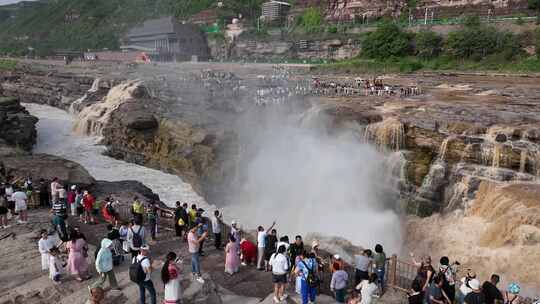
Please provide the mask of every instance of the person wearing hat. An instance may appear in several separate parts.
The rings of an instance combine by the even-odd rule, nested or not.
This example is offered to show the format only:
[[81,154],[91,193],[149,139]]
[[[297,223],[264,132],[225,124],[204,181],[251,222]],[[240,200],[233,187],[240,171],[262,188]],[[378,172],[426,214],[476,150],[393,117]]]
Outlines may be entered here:
[[146,290],[148,290],[150,297],[150,304],[156,304],[156,292],[153,283],[151,279],[151,274],[153,270],[151,261],[149,257],[149,251],[150,249],[148,245],[144,245],[140,247],[140,253],[133,259],[133,263],[140,263],[141,266],[146,275],[144,281],[138,284],[139,289],[140,293],[140,304],[146,304]]
[[464,300],[467,295],[471,292],[472,292],[472,288],[471,288],[469,283],[471,280],[476,278],[476,273],[470,269],[468,269],[467,274],[466,276],[461,279],[461,285],[459,288],[459,294],[458,292],[459,299],[459,303],[464,303]]
[[485,297],[480,288],[480,281],[475,278],[469,281],[469,286],[472,290],[471,292],[466,295],[464,299],[464,303],[469,304],[485,304]]
[[105,237],[101,242],[101,247],[99,251],[95,260],[95,266],[99,276],[98,280],[94,283],[93,287],[102,287],[107,279],[111,288],[117,290],[119,289],[113,268],[113,255],[111,250],[113,245],[113,241]]
[[505,294],[505,304],[516,304],[520,303],[520,295],[519,297],[520,290],[520,286],[516,283],[510,283]]
[[67,204],[70,206],[71,214],[74,218],[75,217],[77,213],[77,204],[75,203],[76,201],[76,189],[77,189],[76,185],[72,185],[67,193],[67,200],[66,198]]

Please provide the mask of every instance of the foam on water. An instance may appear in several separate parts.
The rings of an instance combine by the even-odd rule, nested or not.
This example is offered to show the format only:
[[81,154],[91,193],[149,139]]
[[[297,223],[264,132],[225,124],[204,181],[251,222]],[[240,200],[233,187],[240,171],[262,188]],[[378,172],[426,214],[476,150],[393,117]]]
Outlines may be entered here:
[[72,126],[75,120],[74,116],[62,110],[48,106],[33,104],[24,104],[28,111],[40,119],[37,125],[38,133],[37,144],[34,148],[34,152],[51,154],[74,161],[84,166],[93,177],[99,180],[111,181],[134,180],[141,182],[155,192],[165,204],[172,207],[178,200],[190,204],[194,203],[208,210],[209,206],[204,199],[195,192],[190,184],[183,182],[180,177],[153,169],[119,160],[103,155],[106,147],[96,144],[98,138],[86,136],[77,136],[72,131]]

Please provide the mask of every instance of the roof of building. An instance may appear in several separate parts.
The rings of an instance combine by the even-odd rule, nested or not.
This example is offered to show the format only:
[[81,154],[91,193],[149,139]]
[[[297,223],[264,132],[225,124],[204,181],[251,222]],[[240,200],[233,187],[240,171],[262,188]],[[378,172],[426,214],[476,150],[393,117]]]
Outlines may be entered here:
[[174,33],[174,25],[176,22],[173,17],[165,17],[163,18],[148,20],[141,24],[135,27],[128,31],[127,36],[128,37],[141,36],[152,35],[168,33]]

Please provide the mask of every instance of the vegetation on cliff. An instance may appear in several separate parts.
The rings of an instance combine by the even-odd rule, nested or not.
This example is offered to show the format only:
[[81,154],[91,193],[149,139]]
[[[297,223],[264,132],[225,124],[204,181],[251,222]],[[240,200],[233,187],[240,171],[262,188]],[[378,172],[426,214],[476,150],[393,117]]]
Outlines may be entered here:
[[[382,23],[376,30],[364,34],[362,38],[362,52],[360,57],[327,65],[323,68],[346,70],[382,71],[393,72],[411,72],[422,69],[435,70],[487,70],[517,72],[540,72],[540,28],[533,33],[517,34],[480,23],[477,18],[471,18],[466,22],[464,27],[453,30],[445,38],[437,33],[427,30],[415,34],[405,30],[395,23],[390,22]],[[524,51],[524,47],[531,44],[536,46],[536,55],[530,55]]]

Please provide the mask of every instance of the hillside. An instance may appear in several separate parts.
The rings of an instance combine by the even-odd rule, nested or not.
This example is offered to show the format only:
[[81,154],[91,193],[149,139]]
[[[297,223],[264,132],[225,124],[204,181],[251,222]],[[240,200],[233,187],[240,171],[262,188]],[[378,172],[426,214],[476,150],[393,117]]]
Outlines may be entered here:
[[55,49],[79,50],[108,48],[113,49],[118,48],[119,38],[124,31],[131,26],[146,19],[171,13],[174,9],[173,0],[80,0],[76,1],[68,0],[43,0],[36,4],[15,5],[0,7],[0,53],[11,53],[15,55],[22,55],[27,53],[28,48],[33,48],[38,55],[47,53]]

